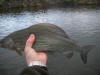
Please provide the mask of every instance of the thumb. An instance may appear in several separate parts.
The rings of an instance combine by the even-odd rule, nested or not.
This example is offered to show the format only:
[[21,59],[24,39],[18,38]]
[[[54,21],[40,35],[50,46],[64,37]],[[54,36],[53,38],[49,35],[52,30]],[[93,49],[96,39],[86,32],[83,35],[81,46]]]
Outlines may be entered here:
[[29,48],[32,48],[32,46],[35,41],[35,35],[33,34],[31,34],[26,42],[25,49],[26,52]]

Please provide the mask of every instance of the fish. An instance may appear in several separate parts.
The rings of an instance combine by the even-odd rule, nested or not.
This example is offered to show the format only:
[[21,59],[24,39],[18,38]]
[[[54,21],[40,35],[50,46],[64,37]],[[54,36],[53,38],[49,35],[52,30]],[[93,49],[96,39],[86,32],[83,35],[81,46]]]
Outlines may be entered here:
[[90,51],[96,46],[94,45],[88,45],[81,47],[79,45],[78,46],[76,42],[72,40],[62,28],[54,24],[48,23],[38,23],[40,24],[36,24],[24,29],[16,31],[3,38],[4,39],[0,40],[0,48],[6,48],[10,50],[14,50],[20,55],[22,55],[22,51],[24,51],[24,49],[25,43],[28,38],[30,34],[34,34],[36,38],[35,41],[34,45],[31,47],[33,48],[38,52],[44,52],[48,54],[56,53],[56,52],[64,55],[68,58],[71,59],[74,53],[74,52],[78,52],[79,53],[84,64],[88,63],[87,62],[87,56]]

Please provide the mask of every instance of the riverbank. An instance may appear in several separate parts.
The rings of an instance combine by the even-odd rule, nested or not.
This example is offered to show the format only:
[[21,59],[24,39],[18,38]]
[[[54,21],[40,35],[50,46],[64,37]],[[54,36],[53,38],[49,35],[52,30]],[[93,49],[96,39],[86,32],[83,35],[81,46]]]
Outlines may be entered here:
[[72,5],[76,6],[79,5],[99,5],[100,3],[100,1],[98,0],[0,0],[0,7],[4,8],[8,8],[21,7],[25,7],[23,8],[30,7],[42,7],[40,8],[54,5],[67,5],[65,6]]
[[29,11],[37,11],[43,9],[45,9],[55,7],[73,7],[71,8],[78,7],[84,7],[91,8],[95,8],[99,6],[100,2],[99,0],[5,0],[1,3],[3,4],[0,4],[0,13],[5,12],[14,12]]

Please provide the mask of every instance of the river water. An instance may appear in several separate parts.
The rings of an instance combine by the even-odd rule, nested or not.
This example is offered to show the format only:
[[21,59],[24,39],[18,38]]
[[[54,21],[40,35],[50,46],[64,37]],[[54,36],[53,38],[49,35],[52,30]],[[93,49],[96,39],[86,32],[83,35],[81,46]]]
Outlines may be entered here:
[[[2,39],[9,34],[15,31],[23,29],[28,27],[34,24],[41,23],[45,23],[43,22],[55,24],[64,29],[71,39],[75,40],[77,44],[81,46],[88,45],[96,45],[96,46],[93,50],[89,52],[88,56],[88,60],[87,64],[83,64],[83,63],[80,57],[80,54],[76,53],[73,54],[75,55],[71,58],[73,59],[68,60],[65,56],[57,54],[53,56],[49,56],[48,59],[47,65],[49,70],[50,75],[100,75],[100,37],[100,11],[99,9],[95,9],[79,8],[74,9],[72,8],[55,8],[57,9],[52,8],[54,9],[41,10],[36,12],[26,11],[18,13],[4,13],[0,14],[0,39]],[[27,66],[24,54],[22,55],[24,56],[18,56],[16,52],[8,50],[9,49],[0,48],[0,75],[18,75],[23,69],[23,68]]]

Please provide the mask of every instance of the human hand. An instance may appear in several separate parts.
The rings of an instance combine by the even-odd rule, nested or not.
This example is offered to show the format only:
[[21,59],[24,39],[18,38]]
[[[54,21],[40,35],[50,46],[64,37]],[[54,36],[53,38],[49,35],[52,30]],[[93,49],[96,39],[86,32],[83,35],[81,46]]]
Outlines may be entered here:
[[31,34],[26,42],[25,48],[24,51],[26,58],[27,64],[28,64],[33,61],[40,61],[44,64],[46,64],[47,60],[47,54],[43,52],[36,52],[35,49],[32,48],[32,46],[35,40],[35,35],[33,34]]

